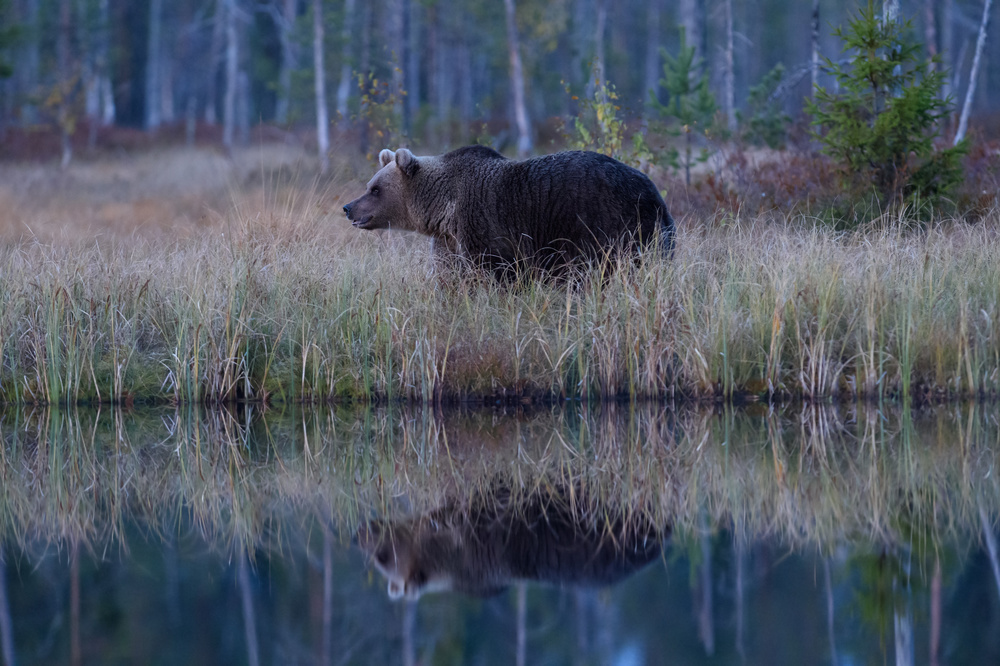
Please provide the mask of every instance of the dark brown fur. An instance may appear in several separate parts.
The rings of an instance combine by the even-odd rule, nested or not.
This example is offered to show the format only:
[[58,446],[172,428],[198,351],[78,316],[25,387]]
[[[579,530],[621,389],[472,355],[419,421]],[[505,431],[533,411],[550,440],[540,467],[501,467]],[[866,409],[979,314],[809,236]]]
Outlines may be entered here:
[[389,597],[414,599],[426,592],[451,590],[479,596],[496,594],[515,581],[532,581],[560,585],[596,586],[614,584],[660,557],[662,540],[670,535],[670,528],[658,529],[646,521],[627,522],[623,515],[611,513],[604,506],[583,501],[578,488],[571,503],[569,493],[537,491],[516,501],[501,487],[474,499],[465,507],[451,505],[411,520],[391,523],[376,520],[358,531],[358,544],[372,559],[372,563],[387,578]]
[[455,254],[478,265],[501,274],[516,265],[548,271],[579,263],[600,261],[657,241],[668,256],[673,246],[674,224],[658,191],[643,173],[602,154],[590,152],[565,152],[515,162],[486,147],[468,146],[437,157],[416,157],[406,149],[381,151],[381,168],[371,180],[364,195],[343,207],[354,226],[365,229],[395,228],[419,232],[433,238],[436,255]]

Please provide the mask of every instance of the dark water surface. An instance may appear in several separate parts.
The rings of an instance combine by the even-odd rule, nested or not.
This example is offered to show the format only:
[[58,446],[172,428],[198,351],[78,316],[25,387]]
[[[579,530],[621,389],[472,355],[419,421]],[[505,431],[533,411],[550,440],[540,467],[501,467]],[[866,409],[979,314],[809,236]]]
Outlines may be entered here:
[[590,408],[577,405],[532,410],[304,409],[0,411],[0,634],[3,663],[582,664],[733,663],[762,664],[1000,664],[1000,579],[995,546],[1000,505],[998,411],[970,404],[916,411],[840,408],[678,410],[660,405],[606,405]]

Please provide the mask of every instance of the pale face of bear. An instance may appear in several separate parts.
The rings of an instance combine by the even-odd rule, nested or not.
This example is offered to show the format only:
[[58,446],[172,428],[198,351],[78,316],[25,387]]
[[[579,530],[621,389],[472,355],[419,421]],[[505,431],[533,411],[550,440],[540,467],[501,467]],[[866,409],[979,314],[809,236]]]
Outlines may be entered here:
[[401,149],[395,152],[385,149],[379,155],[380,169],[368,183],[365,194],[344,206],[344,212],[355,228],[370,230],[394,228],[408,230],[415,230],[404,197],[404,179],[412,177],[419,167],[419,161],[409,150]]
[[447,591],[453,589],[451,578],[445,572],[428,570],[421,561],[420,548],[414,535],[407,529],[395,528],[386,534],[378,524],[371,524],[358,532],[358,543],[363,550],[371,555],[371,560],[375,567],[387,580],[387,592],[390,599],[395,600],[401,599],[416,600],[425,593]]

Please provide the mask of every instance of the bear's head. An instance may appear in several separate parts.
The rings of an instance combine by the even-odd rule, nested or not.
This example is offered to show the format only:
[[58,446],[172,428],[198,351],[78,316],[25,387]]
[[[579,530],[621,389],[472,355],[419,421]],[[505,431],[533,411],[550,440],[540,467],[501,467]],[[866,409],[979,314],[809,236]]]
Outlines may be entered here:
[[369,556],[373,565],[386,578],[388,595],[393,601],[401,598],[415,600],[425,593],[451,590],[453,586],[451,577],[447,572],[449,553],[455,549],[455,536],[448,532],[439,535],[437,526],[430,528],[422,521],[412,524],[401,524],[391,525],[376,520],[360,528],[356,535],[356,541],[361,550]]
[[344,212],[354,227],[368,230],[393,228],[408,230],[415,230],[405,198],[405,181],[413,177],[420,168],[420,159],[416,157],[407,149],[402,148],[394,152],[387,149],[382,150],[379,155],[380,169],[368,183],[365,194],[344,206]]

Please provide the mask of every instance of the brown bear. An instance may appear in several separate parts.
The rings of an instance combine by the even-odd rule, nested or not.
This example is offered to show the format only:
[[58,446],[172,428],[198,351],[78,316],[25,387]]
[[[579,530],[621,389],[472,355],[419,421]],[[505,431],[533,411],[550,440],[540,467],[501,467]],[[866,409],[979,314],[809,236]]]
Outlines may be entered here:
[[660,557],[663,541],[670,537],[671,528],[656,528],[646,519],[629,517],[599,502],[586,501],[580,487],[570,493],[557,487],[550,490],[537,490],[524,497],[514,498],[502,484],[472,497],[467,504],[450,503],[426,514],[399,522],[371,521],[357,532],[357,543],[387,580],[389,598],[414,600],[429,592],[452,591],[482,597],[498,594],[515,582],[529,581],[560,586],[591,587],[616,584]]
[[657,241],[666,257],[672,252],[675,226],[657,189],[645,174],[605,155],[581,151],[563,152],[516,162],[485,146],[468,146],[439,156],[417,157],[406,149],[380,151],[380,169],[368,183],[365,195],[343,206],[347,216],[358,229],[399,229],[413,231],[432,237],[434,255],[441,259],[456,255],[499,276],[521,268],[544,272],[557,271],[571,265],[613,259],[623,251],[631,251]]

